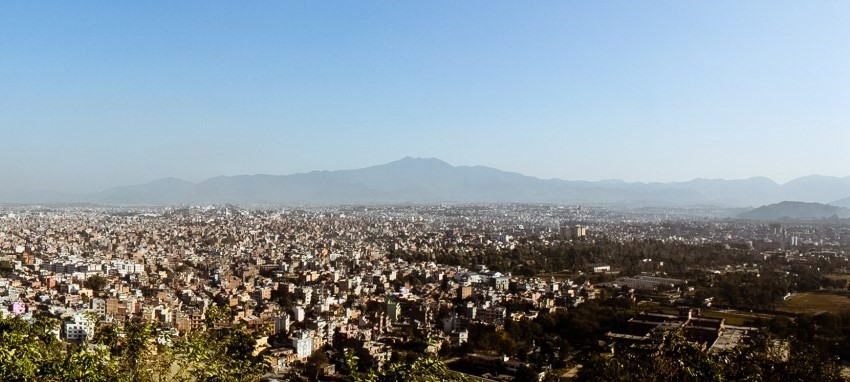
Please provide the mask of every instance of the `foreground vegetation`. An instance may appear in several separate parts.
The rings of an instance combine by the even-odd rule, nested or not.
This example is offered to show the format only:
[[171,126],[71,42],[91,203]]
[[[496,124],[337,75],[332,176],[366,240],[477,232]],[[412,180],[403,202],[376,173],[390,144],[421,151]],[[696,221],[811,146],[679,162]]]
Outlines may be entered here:
[[0,373],[5,381],[92,381],[173,382],[208,381],[233,382],[253,380],[265,370],[261,359],[253,355],[256,338],[251,334],[239,327],[217,329],[212,327],[183,337],[174,337],[158,332],[152,325],[138,322],[126,322],[120,330],[111,326],[100,327],[93,341],[74,344],[66,344],[58,340],[55,331],[59,324],[55,319],[42,316],[30,323],[17,317],[0,320]]
[[681,333],[674,331],[663,334],[660,347],[653,349],[622,349],[612,356],[594,356],[584,366],[579,375],[579,381],[718,381],[843,381],[838,363],[834,359],[823,358],[816,349],[799,341],[783,342],[762,338],[745,348],[739,347],[732,350],[719,352],[707,352],[697,344],[685,340]]
[[[215,323],[228,313],[214,307],[208,316],[206,328],[181,337],[175,337],[157,330],[152,324],[129,321],[120,327],[108,326],[99,327],[93,340],[75,344],[67,344],[57,338],[58,321],[42,315],[31,322],[15,317],[0,320],[0,380],[7,382],[114,382],[237,382],[258,381],[268,370],[256,346],[260,332],[250,332],[241,326],[222,326]],[[382,370],[370,369],[362,370],[357,367],[357,357],[350,350],[346,355],[347,366],[343,371],[343,381],[360,382],[444,381],[464,381],[465,379],[447,370],[446,365],[439,359],[423,356],[408,361],[392,363]],[[302,379],[293,375],[290,380]]]

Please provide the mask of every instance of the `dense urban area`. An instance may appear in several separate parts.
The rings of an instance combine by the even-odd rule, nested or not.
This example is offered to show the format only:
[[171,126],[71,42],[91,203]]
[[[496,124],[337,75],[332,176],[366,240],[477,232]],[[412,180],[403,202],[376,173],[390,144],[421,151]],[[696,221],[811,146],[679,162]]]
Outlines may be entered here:
[[842,380],[850,355],[850,301],[848,297],[850,224],[847,220],[756,222],[709,216],[711,212],[692,209],[650,209],[623,211],[602,208],[548,205],[426,205],[277,208],[248,208],[229,205],[164,207],[34,206],[0,206],[0,373],[6,381],[76,380],[187,381],[327,380],[332,381],[459,380],[503,381],[632,380]]

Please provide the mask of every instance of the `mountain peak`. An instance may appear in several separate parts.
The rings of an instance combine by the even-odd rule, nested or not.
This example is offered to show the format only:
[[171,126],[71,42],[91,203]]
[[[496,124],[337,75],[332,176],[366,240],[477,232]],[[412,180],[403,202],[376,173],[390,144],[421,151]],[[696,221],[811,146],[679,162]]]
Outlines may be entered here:
[[805,176],[793,179],[787,182],[786,184],[805,182],[828,181],[832,181],[841,180],[841,178],[833,176],[824,175],[818,174],[814,174]]
[[435,163],[444,164],[448,165],[449,164],[437,158],[433,157],[417,157],[407,156],[403,158],[391,163]]
[[430,158],[424,158],[407,156],[403,158],[383,165],[379,165],[378,167],[384,167],[382,166],[393,167],[397,167],[402,166],[407,167],[411,167],[411,166],[419,168],[427,167],[436,168],[447,168],[454,167],[449,164],[437,158],[432,157]]

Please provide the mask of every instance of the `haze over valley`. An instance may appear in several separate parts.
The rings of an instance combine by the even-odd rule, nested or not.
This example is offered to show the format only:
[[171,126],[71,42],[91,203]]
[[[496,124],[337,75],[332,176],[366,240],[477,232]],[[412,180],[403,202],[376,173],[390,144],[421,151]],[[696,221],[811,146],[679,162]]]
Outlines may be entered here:
[[89,203],[113,205],[162,205],[196,203],[272,204],[287,205],[310,204],[339,204],[448,203],[552,203],[620,207],[684,207],[705,205],[726,208],[754,207],[786,201],[795,201],[842,205],[850,195],[850,177],[843,178],[813,175],[780,184],[763,177],[736,180],[696,179],[686,182],[654,183],[626,182],[618,180],[598,181],[582,181],[555,179],[543,179],[481,166],[454,166],[435,158],[417,158],[407,157],[387,164],[352,170],[320,171],[288,175],[248,175],[215,177],[196,183],[173,178],[165,178],[142,184],[116,187],[90,194],[65,194],[53,192],[5,194],[3,201],[18,203]]

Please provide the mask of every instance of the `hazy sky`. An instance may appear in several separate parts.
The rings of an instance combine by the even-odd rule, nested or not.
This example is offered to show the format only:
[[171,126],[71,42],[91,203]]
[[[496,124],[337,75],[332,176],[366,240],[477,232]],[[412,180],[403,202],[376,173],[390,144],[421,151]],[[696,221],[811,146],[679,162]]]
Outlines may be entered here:
[[0,1],[0,188],[94,191],[116,185],[141,183],[168,176],[197,181],[216,175],[273,174],[366,167],[410,156],[437,157],[455,165],[484,165],[540,177],[591,180],[618,178],[630,181],[670,181],[696,178],[743,178],[762,174],[781,182],[807,174],[850,176],[850,2],[846,1],[459,1],[355,1],[102,1]]

